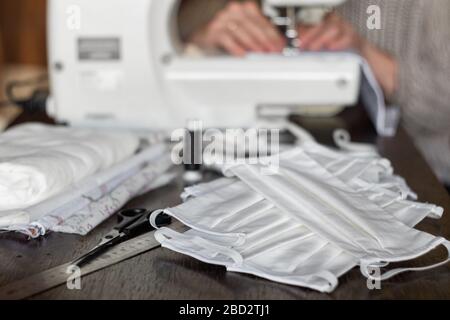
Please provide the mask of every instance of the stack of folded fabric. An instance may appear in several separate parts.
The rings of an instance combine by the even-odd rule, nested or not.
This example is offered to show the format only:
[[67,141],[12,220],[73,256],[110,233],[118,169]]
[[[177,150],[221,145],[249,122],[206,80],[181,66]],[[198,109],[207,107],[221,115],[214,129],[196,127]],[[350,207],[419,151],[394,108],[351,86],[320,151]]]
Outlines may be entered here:
[[192,229],[182,234],[166,227],[157,230],[155,237],[165,247],[193,257],[205,262],[224,266],[230,271],[252,274],[274,281],[311,288],[323,292],[332,292],[338,284],[338,278],[358,265],[365,277],[382,281],[404,271],[417,271],[435,267],[447,263],[448,259],[435,265],[419,268],[399,268],[382,272],[389,263],[414,259],[425,254],[440,245],[444,245],[450,251],[450,246],[447,240],[417,230],[413,227],[427,217],[438,219],[443,215],[443,209],[434,205],[416,202],[416,195],[408,187],[403,179],[394,175],[390,162],[382,158],[370,149],[336,141],[346,150],[336,150],[324,147],[313,141],[305,141],[295,149],[284,152],[268,163],[278,163],[279,167],[271,173],[265,164],[230,163],[224,169],[227,178],[185,189],[184,197],[185,202],[179,206],[156,212],[150,218],[152,225],[159,213],[166,212]]
[[174,175],[167,174],[170,167],[169,154],[165,145],[156,143],[143,148],[139,136],[130,132],[61,127],[38,124],[25,124],[14,128],[0,135],[0,229],[5,230],[22,232],[32,237],[38,237],[49,231],[55,231],[85,234],[121,207],[132,197],[169,182]]

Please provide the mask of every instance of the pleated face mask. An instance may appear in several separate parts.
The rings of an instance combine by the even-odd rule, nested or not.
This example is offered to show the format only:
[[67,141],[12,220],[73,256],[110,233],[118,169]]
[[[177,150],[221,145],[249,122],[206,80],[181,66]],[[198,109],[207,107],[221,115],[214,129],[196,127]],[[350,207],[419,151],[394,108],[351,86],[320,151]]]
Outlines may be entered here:
[[[350,254],[334,242],[314,231],[299,219],[277,206],[276,202],[257,189],[252,190],[248,187],[256,181],[251,178],[238,182],[234,179],[223,179],[210,183],[186,189],[185,198],[195,198],[178,207],[165,210],[194,229],[181,235],[166,228],[159,230],[156,236],[163,246],[207,262],[226,266],[227,270],[253,274],[275,281],[307,287],[325,292],[331,292],[337,285],[337,278],[358,264],[362,258]],[[406,200],[407,195],[413,195],[402,179],[392,176],[392,169],[387,163],[372,155],[353,156],[336,152],[311,145],[307,150],[311,158],[315,156],[318,161],[310,160],[317,165],[320,161],[329,168],[327,177],[347,182],[348,192],[357,190],[366,197],[372,197],[374,206],[383,206],[382,210],[398,223],[402,222],[410,228],[427,216],[438,218],[442,213],[442,209],[432,205],[418,203]],[[356,158],[361,165],[360,169],[356,170],[347,164]],[[295,165],[299,160],[290,153],[287,159]],[[233,167],[229,170],[239,172],[241,167]],[[286,163],[285,154],[282,165]],[[284,167],[279,176],[285,171]]]
[[[296,221],[286,219],[282,212],[266,200],[255,201],[247,186],[233,179],[223,179],[210,183],[188,188],[186,196],[197,197],[176,208],[166,210],[166,212],[184,221],[184,216],[192,216],[192,212],[196,212],[195,217],[190,221],[195,228],[182,235],[165,228],[157,231],[157,238],[163,246],[191,256],[205,262],[226,266],[228,270],[256,275],[274,281],[306,287],[324,292],[330,292],[336,287],[339,277],[357,265],[357,260],[336,246],[315,234]],[[422,204],[416,207],[416,203],[405,201],[400,204],[390,205],[388,209],[401,221],[420,221],[435,210],[435,206]],[[246,199],[244,207],[241,211],[234,210],[233,199],[243,199],[243,194]],[[206,224],[201,217],[207,216],[217,217],[212,224]],[[218,194],[222,195],[222,202],[218,201]],[[204,203],[211,203],[207,207]]]
[[[384,208],[367,198],[365,194],[354,190],[328,171],[305,153],[303,149],[299,148],[280,155],[280,169],[278,174],[270,175],[262,175],[257,165],[234,165],[227,169],[227,174],[236,176],[250,187],[288,215],[306,226],[315,233],[324,238],[358,259],[363,274],[368,276],[370,267],[377,266],[390,262],[396,262],[414,259],[423,255],[440,245],[450,248],[448,241],[414,229],[399,221]],[[383,279],[409,269],[396,269],[388,272],[381,277]],[[446,263],[448,259],[438,264],[427,268],[432,268]]]

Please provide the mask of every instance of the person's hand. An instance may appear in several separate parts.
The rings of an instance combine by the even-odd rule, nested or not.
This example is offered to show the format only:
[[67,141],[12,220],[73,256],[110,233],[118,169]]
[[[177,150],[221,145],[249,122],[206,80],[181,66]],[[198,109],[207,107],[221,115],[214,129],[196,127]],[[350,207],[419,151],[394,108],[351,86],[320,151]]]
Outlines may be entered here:
[[262,12],[259,6],[254,1],[240,2],[235,2],[231,2],[221,11],[202,29],[197,32],[191,37],[190,42],[204,49],[222,49],[231,54],[237,56],[242,56],[250,52],[281,52],[285,46],[285,40],[278,30]]
[[316,51],[325,50],[339,51],[342,50],[348,50],[352,49],[361,52],[365,44],[365,42],[354,29],[351,24],[346,21],[339,14],[332,12],[320,24],[313,26],[299,26],[299,32],[300,46],[302,50]]

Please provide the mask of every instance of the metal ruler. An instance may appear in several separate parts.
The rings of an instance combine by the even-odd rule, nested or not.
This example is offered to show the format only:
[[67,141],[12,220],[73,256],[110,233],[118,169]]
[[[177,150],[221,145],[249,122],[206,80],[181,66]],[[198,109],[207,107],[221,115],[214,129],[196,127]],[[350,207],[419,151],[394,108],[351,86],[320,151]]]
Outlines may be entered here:
[[[0,300],[15,300],[28,298],[66,283],[71,275],[70,268],[71,264],[67,263],[53,268],[12,283],[0,288]],[[134,257],[151,250],[160,246],[154,237],[154,231],[148,233],[122,243],[112,248],[81,268],[81,277],[95,272]],[[176,226],[171,226],[175,231],[183,232],[188,229],[180,224],[176,223]]]

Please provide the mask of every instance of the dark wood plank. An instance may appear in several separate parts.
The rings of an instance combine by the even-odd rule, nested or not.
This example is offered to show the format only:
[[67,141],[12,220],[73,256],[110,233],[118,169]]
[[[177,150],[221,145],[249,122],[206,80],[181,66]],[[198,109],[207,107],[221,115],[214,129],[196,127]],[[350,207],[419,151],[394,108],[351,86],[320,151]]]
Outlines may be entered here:
[[[429,271],[404,274],[382,283],[382,290],[371,291],[367,289],[366,282],[356,268],[341,278],[339,287],[331,294],[323,294],[310,290],[271,282],[256,277],[227,272],[224,268],[210,265],[166,249],[159,248],[114,266],[90,275],[82,279],[82,291],[70,291],[64,285],[32,298],[35,299],[375,299],[450,298],[450,269],[448,265]],[[381,153],[392,161],[397,173],[401,174],[418,193],[421,200],[438,204],[444,207],[446,212],[450,212],[450,200],[446,191],[436,178],[405,132],[401,129],[395,138],[377,138],[360,109],[345,111],[343,118],[320,121],[308,119],[296,119],[315,134],[323,142],[328,142],[332,130],[338,127],[348,128],[358,141],[375,142]],[[52,234],[39,241],[28,241],[21,236],[12,234],[0,235],[0,284],[2,285],[68,261],[92,246],[115,223],[115,219],[111,218],[86,237]],[[132,201],[128,206],[135,207],[159,208],[174,205],[180,202],[179,195],[183,185],[179,180],[177,184],[155,191]],[[434,234],[450,238],[450,217],[446,213],[440,221],[427,219],[418,227]],[[437,250],[419,261],[421,263],[429,263],[445,257],[443,250]]]
[[44,66],[47,64],[46,35],[46,18],[47,14],[46,9],[47,0],[0,0],[0,29],[2,34],[3,46],[3,59],[5,63],[14,64],[26,64]]

